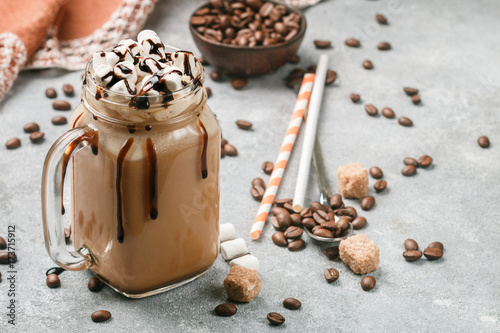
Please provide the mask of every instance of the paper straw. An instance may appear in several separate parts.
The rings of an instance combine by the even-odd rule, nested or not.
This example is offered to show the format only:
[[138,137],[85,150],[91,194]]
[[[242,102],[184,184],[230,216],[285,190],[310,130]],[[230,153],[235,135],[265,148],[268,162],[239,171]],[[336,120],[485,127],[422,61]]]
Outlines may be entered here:
[[314,74],[306,74],[303,79],[296,102],[295,107],[288,126],[281,148],[268,184],[255,219],[251,228],[250,235],[253,240],[259,239],[271,207],[273,203],[289,158],[306,110],[308,105],[315,76]]
[[327,55],[324,54],[320,56],[317,67],[314,85],[311,95],[311,99],[308,112],[301,157],[300,161],[294,198],[293,203],[293,207],[296,212],[300,212],[302,210],[309,174],[317,127],[325,82],[327,70],[327,65],[328,59]]

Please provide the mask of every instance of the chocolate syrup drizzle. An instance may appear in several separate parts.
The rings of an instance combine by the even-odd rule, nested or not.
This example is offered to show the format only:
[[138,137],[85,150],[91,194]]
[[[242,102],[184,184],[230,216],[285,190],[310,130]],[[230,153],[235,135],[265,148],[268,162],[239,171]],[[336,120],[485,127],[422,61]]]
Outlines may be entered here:
[[157,219],[158,215],[158,160],[157,155],[156,148],[153,142],[152,138],[148,137],[146,141],[146,149],[149,162],[149,210],[150,218],[153,220]]
[[206,179],[208,177],[207,156],[207,152],[208,134],[206,128],[203,123],[200,119],[200,114],[198,114],[197,117],[198,127],[202,136],[203,146],[202,145],[201,164],[201,171],[202,179]]
[[116,186],[117,204],[117,220],[118,224],[117,229],[117,239],[119,243],[123,243],[124,239],[123,221],[122,202],[122,193],[121,189],[122,173],[123,165],[125,158],[131,147],[134,141],[134,138],[129,138],[124,144],[120,150],[117,159],[116,181],[115,188]]

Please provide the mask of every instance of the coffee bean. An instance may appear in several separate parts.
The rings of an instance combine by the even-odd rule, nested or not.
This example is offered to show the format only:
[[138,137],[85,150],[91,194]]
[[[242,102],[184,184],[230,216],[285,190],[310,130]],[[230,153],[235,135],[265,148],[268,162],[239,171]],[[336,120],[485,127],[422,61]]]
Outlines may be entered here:
[[213,81],[218,82],[222,81],[222,74],[218,71],[215,70],[210,73],[210,77]]
[[203,25],[207,22],[206,21],[205,17],[201,16],[194,16],[190,18],[190,24],[194,26],[198,26]]
[[298,300],[294,298],[286,298],[283,302],[283,306],[288,309],[292,310],[296,310],[301,308],[301,302]]
[[387,185],[387,181],[383,180],[378,180],[374,185],[374,189],[375,189],[377,193],[382,192],[386,189]]
[[15,253],[13,252],[0,252],[0,264],[8,264],[17,262],[17,257]]
[[362,65],[364,65],[362,66],[366,69],[373,69],[373,67],[374,67],[372,62],[369,60],[365,60]]
[[62,125],[67,124],[67,118],[63,116],[57,116],[53,118],[52,119],[52,124],[57,125]]
[[334,210],[337,209],[342,208],[344,204],[343,203],[342,196],[339,194],[333,194],[329,199],[329,203],[330,207]]
[[226,139],[222,138],[221,139],[221,148],[223,148],[228,142]]
[[207,98],[210,98],[212,96],[212,92],[211,88],[207,87],[205,87],[206,92],[207,94]]
[[374,166],[370,168],[369,172],[372,177],[376,179],[382,178],[383,176],[383,172],[379,167],[375,166]]
[[304,218],[308,218],[306,217],[312,218],[313,212],[309,209],[311,208],[303,208],[300,213],[300,215]]
[[7,244],[4,238],[0,236],[0,249],[5,249],[7,248]]
[[32,132],[29,137],[32,143],[39,143],[43,141],[44,137],[44,133],[42,132]]
[[247,130],[251,129],[252,125],[252,123],[244,120],[238,120],[237,119],[236,124],[240,129]]
[[327,85],[331,84],[335,81],[337,77],[337,73],[336,72],[332,70],[328,70],[327,73],[325,81],[326,86]]
[[55,98],[57,97],[57,93],[56,90],[52,88],[49,88],[45,90],[46,97],[53,99],[51,98]]
[[334,221],[325,221],[320,223],[321,228],[323,228],[331,231],[334,232],[337,230],[338,226],[336,222]]
[[227,303],[223,303],[225,304],[220,304],[215,307],[214,312],[217,316],[229,317],[235,315],[237,311],[237,309],[235,305]]
[[382,24],[386,24],[388,23],[387,19],[384,15],[380,14],[376,14],[376,19],[378,23]]
[[395,117],[395,113],[394,112],[391,108],[386,107],[382,109],[382,115],[387,118],[391,119]]
[[275,312],[271,312],[267,314],[267,318],[271,325],[277,326],[281,325],[285,322],[285,318],[280,314]]
[[308,228],[311,229],[317,225],[316,221],[314,219],[310,218],[303,218],[302,220],[302,224],[303,226]]
[[427,155],[424,155],[420,157],[418,161],[418,166],[424,168],[426,168],[431,165],[433,161],[432,157],[431,157]]
[[276,216],[272,216],[270,220],[271,224],[275,229],[275,230],[280,231],[282,230],[279,225],[277,221]]
[[402,171],[402,174],[405,176],[413,176],[417,171],[415,166],[411,165],[407,165]]
[[60,280],[57,274],[49,274],[46,278],[46,283],[49,288],[55,288],[60,287]]
[[345,41],[345,45],[349,46],[350,47],[360,47],[360,41],[358,39],[352,38],[350,38]]
[[272,236],[272,241],[277,245],[283,247],[288,245],[288,242],[283,232],[279,231],[276,231]]
[[353,229],[358,230],[363,228],[367,225],[367,221],[366,218],[360,216],[358,217],[357,217],[351,222]]
[[335,213],[339,216],[349,216],[353,218],[353,219],[357,217],[357,212],[355,208],[351,206],[348,206],[348,207],[341,209],[340,209]]
[[261,178],[254,178],[251,183],[252,187],[259,186],[263,188],[267,187],[266,186],[264,180]]
[[421,100],[419,95],[417,94],[418,95],[413,95],[411,98],[413,104],[417,105],[417,104],[421,103]]
[[66,96],[70,97],[74,96],[74,89],[72,85],[70,84],[64,84],[63,87],[63,91]]
[[294,54],[289,57],[288,62],[295,64],[299,63],[300,61],[300,57],[298,55]]
[[289,213],[287,212],[289,211],[284,210],[283,212],[276,215],[277,220],[279,225],[281,229],[285,229],[291,226],[291,218]]
[[370,210],[374,207],[375,203],[375,198],[372,196],[366,196],[362,198],[360,204],[361,208],[366,211]]
[[405,86],[404,91],[408,96],[412,96],[418,94],[419,90],[414,88],[406,87]]
[[382,42],[378,44],[377,48],[380,50],[389,50],[391,49],[391,45],[387,42]]
[[287,239],[297,239],[301,237],[303,233],[303,229],[299,227],[294,226],[290,226],[285,230],[284,234]]
[[93,292],[97,292],[101,290],[103,288],[103,284],[101,280],[96,277],[92,277],[88,282],[88,289]]
[[329,220],[329,217],[327,213],[323,211],[320,210],[314,213],[313,214],[313,219],[319,224],[325,222]]
[[374,288],[376,284],[376,279],[371,276],[366,276],[362,278],[361,282],[361,286],[364,291],[368,291],[373,289]]
[[231,144],[227,144],[224,146],[224,150],[228,156],[237,156],[238,153],[236,148],[232,145]]
[[237,90],[243,89],[247,84],[248,83],[246,79],[242,78],[234,78],[236,79],[232,79],[231,82],[232,87]]
[[312,231],[315,236],[327,238],[332,238],[334,237],[334,233],[332,231],[322,228],[318,226],[320,228],[318,228]]
[[368,114],[368,115],[372,116],[376,116],[378,114],[378,110],[374,105],[370,104],[366,105],[365,106],[365,110]]
[[415,251],[419,249],[418,244],[415,240],[411,239],[406,239],[404,243],[404,246],[407,251]]
[[279,207],[284,207],[282,206],[286,203],[292,202],[294,200],[291,198],[286,198],[284,199],[276,199],[274,200],[274,204]]
[[290,214],[291,220],[291,225],[294,226],[301,227],[302,225],[302,219],[300,215],[296,213],[292,214]]
[[39,131],[40,129],[39,125],[36,123],[32,122],[27,124],[24,126],[24,132],[27,133],[31,133]]
[[354,103],[358,103],[360,100],[360,96],[359,94],[351,93],[350,97],[352,102]]
[[443,251],[444,249],[444,247],[442,243],[440,242],[434,242],[430,243],[427,247],[428,248],[437,248]]
[[273,171],[274,167],[274,164],[272,162],[268,161],[267,161],[262,164],[262,169],[267,175],[271,175]]
[[296,251],[300,250],[305,247],[305,242],[301,239],[297,239],[292,241],[287,246],[289,251]]
[[323,211],[327,212],[326,211],[326,207],[319,202],[317,201],[312,201],[309,208],[310,208],[312,212]]
[[331,268],[324,270],[324,276],[326,280],[328,283],[335,282],[339,277],[339,273],[336,269],[332,268]]
[[423,253],[425,257],[429,260],[435,260],[439,259],[443,256],[443,252],[441,249],[437,248],[426,248]]
[[265,18],[269,16],[271,12],[274,8],[274,4],[270,2],[265,2],[259,10],[259,14],[263,17]]
[[410,157],[406,157],[408,158],[405,158],[403,162],[404,162],[405,165],[410,165],[416,167],[418,166],[418,161],[415,159]]
[[7,141],[5,145],[7,149],[15,149],[21,146],[21,142],[19,138],[18,138],[15,137],[8,140]]
[[403,258],[404,256],[405,260],[410,262],[419,260],[422,256],[422,252],[418,250],[408,250],[403,253]]
[[414,124],[413,123],[410,118],[404,117],[400,117],[398,120],[399,124],[405,127],[410,127]]
[[331,43],[330,41],[322,40],[314,40],[314,44],[317,49],[326,49],[331,48]]
[[263,200],[262,199],[265,192],[265,189],[259,186],[255,186],[251,188],[250,192],[253,198],[257,201]]
[[285,208],[281,207],[273,207],[271,211],[274,216],[276,216],[280,214],[289,214],[287,210]]
[[490,146],[490,142],[488,137],[486,136],[482,136],[478,138],[478,143],[480,147],[484,148],[488,148]]
[[99,310],[92,313],[91,316],[92,321],[97,322],[103,322],[108,320],[111,318],[111,314],[109,311],[103,310]]
[[322,252],[331,260],[332,260],[336,259],[339,255],[339,247],[328,247]]
[[55,110],[64,111],[72,110],[71,109],[71,107],[70,103],[64,100],[55,100],[52,105]]

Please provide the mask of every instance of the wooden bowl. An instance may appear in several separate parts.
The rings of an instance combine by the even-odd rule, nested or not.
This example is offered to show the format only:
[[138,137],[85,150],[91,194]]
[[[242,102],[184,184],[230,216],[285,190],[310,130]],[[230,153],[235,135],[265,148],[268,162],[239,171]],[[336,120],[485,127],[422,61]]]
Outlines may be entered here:
[[[220,70],[225,74],[240,76],[248,76],[266,74],[270,74],[290,60],[296,53],[303,39],[306,28],[306,21],[304,16],[300,11],[290,7],[286,6],[289,12],[297,13],[300,17],[300,25],[298,33],[288,41],[278,44],[263,46],[240,46],[222,43],[208,38],[201,34],[190,24],[190,30],[196,45],[201,52],[204,58],[213,66]],[[210,6],[206,4],[197,9],[197,10]]]

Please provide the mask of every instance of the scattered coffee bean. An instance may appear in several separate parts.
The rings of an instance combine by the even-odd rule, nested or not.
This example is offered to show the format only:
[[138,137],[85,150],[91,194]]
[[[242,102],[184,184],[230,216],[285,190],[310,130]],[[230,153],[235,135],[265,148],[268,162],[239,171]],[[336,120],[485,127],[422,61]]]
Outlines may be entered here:
[[44,137],[44,133],[42,132],[32,132],[29,137],[32,143],[39,143],[43,141]]
[[386,42],[382,42],[378,44],[377,48],[380,50],[390,50],[391,48],[391,47],[390,43]]
[[385,190],[387,186],[387,181],[383,180],[378,180],[374,185],[374,190],[375,188],[376,192],[381,192]]
[[207,98],[210,98],[212,96],[212,92],[211,88],[207,87],[205,87],[205,89],[207,93]]
[[351,223],[353,227],[353,229],[358,230],[363,228],[367,225],[367,221],[366,218],[359,216],[360,217],[356,217]]
[[358,103],[360,100],[360,96],[359,94],[351,93],[350,97],[352,102],[354,103]]
[[292,241],[288,244],[288,250],[291,251],[296,251],[300,250],[305,247],[305,242],[301,239],[297,239]]
[[410,118],[404,117],[400,117],[398,120],[399,124],[405,127],[410,127],[414,124],[413,123]]
[[272,162],[268,161],[267,161],[262,164],[262,169],[267,175],[271,175],[273,171],[274,167],[274,164]]
[[372,62],[369,60],[365,60],[362,65],[364,65],[362,66],[366,69],[373,69],[373,67],[374,67]]
[[5,145],[7,149],[15,149],[21,146],[21,142],[19,138],[18,138],[15,137],[8,140],[7,141]]
[[228,156],[237,156],[238,153],[236,148],[232,145],[231,144],[227,144],[225,145],[224,146],[224,150]]
[[404,162],[405,165],[410,165],[416,167],[418,166],[418,161],[415,159],[410,157],[406,157],[408,158],[405,158],[403,162]]
[[406,87],[405,86],[404,91],[408,96],[412,96],[418,94],[419,90],[414,88]]
[[11,252],[0,252],[0,264],[8,264],[17,262],[17,257],[15,253]]
[[111,318],[111,314],[109,311],[103,310],[99,310],[92,313],[91,316],[92,321],[97,322],[103,322],[108,320]]
[[0,249],[5,249],[7,248],[7,244],[4,238],[0,236]]
[[365,110],[368,114],[368,115],[372,116],[376,116],[378,114],[378,110],[374,105],[370,104],[366,105],[365,106]]
[[243,89],[247,84],[248,83],[246,79],[242,78],[234,78],[236,79],[232,79],[231,82],[232,87],[237,90]]
[[279,226],[279,225],[277,221],[276,216],[272,216],[270,220],[271,224],[275,229],[275,230],[279,231],[283,229]]
[[366,196],[361,199],[360,205],[363,210],[368,211],[372,209],[374,207],[375,203],[375,198],[372,196]]
[[52,105],[55,110],[64,111],[72,110],[71,109],[71,107],[70,103],[64,100],[55,100]]
[[386,107],[382,109],[382,115],[387,118],[391,119],[395,117],[395,113],[394,112],[391,108]]
[[370,168],[369,172],[372,177],[376,179],[382,178],[383,176],[383,172],[379,167],[375,166],[374,166]]
[[490,146],[490,142],[488,137],[486,136],[482,136],[478,138],[478,143],[480,147],[484,148],[488,148]]
[[414,95],[411,97],[412,103],[416,105],[421,103],[421,100],[419,95],[417,94],[418,95]]
[[349,46],[350,47],[360,47],[360,41],[358,39],[352,38],[350,38],[345,41],[345,45]]
[[49,288],[55,288],[60,287],[60,280],[57,274],[49,274],[46,278],[46,283]]
[[294,298],[286,298],[283,302],[283,306],[288,309],[292,310],[296,310],[301,308],[301,302],[298,300]]
[[419,249],[418,244],[415,240],[411,239],[406,239],[404,243],[404,246],[407,251],[415,251]]
[[420,157],[418,161],[418,166],[424,168],[426,168],[431,165],[433,161],[432,157],[431,157],[427,155],[424,155]]
[[331,231],[324,228],[322,228],[318,226],[318,228],[314,229],[313,227],[313,233],[315,236],[327,238],[332,238],[334,237],[334,233]]
[[333,194],[329,199],[329,204],[332,209],[335,210],[343,207],[344,205],[342,198],[343,197],[339,194]]
[[443,252],[441,249],[437,248],[426,248],[423,253],[425,257],[429,260],[435,260],[439,259],[443,256]]
[[294,226],[301,227],[302,225],[302,219],[300,215],[296,213],[292,214],[290,214],[291,220],[291,225]]
[[336,259],[339,255],[339,248],[337,247],[328,247],[322,252],[331,260],[332,260]]
[[326,280],[328,283],[335,282],[339,277],[339,273],[336,269],[332,268],[331,268],[324,270],[324,276]]
[[317,225],[315,220],[311,218],[303,218],[302,220],[302,224],[303,226],[308,228],[311,229]]
[[97,292],[101,290],[103,288],[103,284],[101,280],[96,277],[93,277],[89,279],[88,284],[88,289],[93,292]]
[[237,119],[236,124],[240,129],[247,130],[251,129],[252,125],[252,123],[244,120],[238,120]]
[[291,217],[287,210],[283,208],[279,208],[283,210],[282,212],[275,215],[277,219],[279,227],[282,229],[285,229],[291,226]]
[[40,129],[39,125],[36,123],[32,122],[27,124],[24,126],[24,132],[27,133],[31,133],[39,131]]
[[405,176],[412,176],[416,174],[417,170],[415,166],[411,165],[407,165],[402,171],[402,174]]
[[235,315],[237,311],[237,310],[236,306],[234,304],[224,303],[225,304],[220,304],[215,307],[214,312],[217,316],[229,317]]
[[57,125],[62,125],[67,124],[67,118],[63,116],[57,116],[53,118],[52,119],[52,124]]
[[300,61],[300,57],[298,55],[294,54],[289,57],[288,62],[295,64],[299,63]]
[[263,188],[267,187],[266,186],[264,180],[261,178],[254,178],[251,183],[252,185],[252,187],[259,186]]
[[64,84],[63,87],[63,91],[66,96],[70,97],[74,96],[74,89],[72,85],[70,84]]
[[440,242],[434,242],[430,243],[427,247],[428,248],[437,248],[443,251],[444,249],[444,247],[442,243]]
[[198,59],[203,66],[209,66],[210,64],[205,58],[201,56],[202,57],[198,57]]
[[222,138],[221,139],[221,148],[223,148],[228,142],[226,139]]
[[57,97],[57,93],[56,90],[52,88],[49,88],[45,90],[46,97],[53,99],[51,98],[55,98]]
[[290,226],[285,230],[284,235],[287,239],[297,239],[301,237],[303,233],[303,229],[299,227],[294,226]]
[[387,19],[384,15],[380,14],[376,14],[376,19],[378,23],[382,24],[386,24],[388,23]]
[[268,312],[267,318],[271,325],[277,326],[281,325],[285,322],[285,318],[280,314],[275,312],[270,312],[269,314]]
[[261,201],[265,192],[265,190],[263,187],[257,186],[255,186],[251,188],[250,192],[253,198],[257,201]]
[[335,81],[337,77],[337,73],[336,72],[332,70],[328,70],[327,73],[325,81],[326,86],[327,85],[331,84]]
[[312,212],[316,212],[321,211],[326,212],[326,207],[323,205],[318,201],[312,201],[309,208],[310,208]]
[[362,278],[361,282],[361,286],[364,291],[368,291],[373,289],[374,288],[376,284],[376,279],[371,276],[366,276]]
[[422,256],[422,252],[418,250],[408,250],[403,253],[403,258],[404,256],[405,260],[410,262],[419,260]]
[[222,75],[219,71],[215,70],[210,73],[210,77],[213,81],[218,82],[222,81]]
[[349,206],[342,209],[337,210],[336,214],[339,216],[349,216],[353,218],[353,219],[357,217],[357,212],[355,208],[351,206]]
[[350,219],[346,217],[340,217],[338,221],[337,222],[337,227],[342,231],[346,230],[349,226]]
[[314,44],[317,49],[326,49],[331,48],[331,43],[330,41],[322,40],[316,40],[315,39]]

